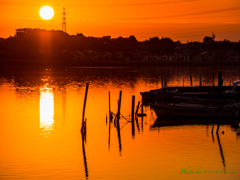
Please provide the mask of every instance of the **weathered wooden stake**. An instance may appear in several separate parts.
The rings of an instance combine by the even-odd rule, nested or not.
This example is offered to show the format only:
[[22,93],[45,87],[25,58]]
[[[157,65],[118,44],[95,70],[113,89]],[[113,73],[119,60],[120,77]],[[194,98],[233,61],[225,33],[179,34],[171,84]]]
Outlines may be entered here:
[[214,124],[213,124],[211,133],[213,133],[214,128]]
[[118,108],[117,117],[117,121],[118,123],[120,118],[120,114],[121,102],[122,92],[121,90],[119,95]]
[[84,136],[82,136],[82,149],[84,162],[85,174],[87,180],[88,178],[88,169],[86,156],[85,147]]
[[218,94],[221,94],[222,90],[221,92],[222,87],[221,89],[223,83],[222,76],[222,72],[219,72],[218,79]]
[[138,117],[135,117],[136,124],[138,129],[138,132],[140,132],[139,124],[138,121]]
[[226,166],[225,161],[225,160],[222,148],[220,141],[220,139],[218,133],[216,134],[217,136],[217,138],[219,146],[221,156],[223,165],[223,169],[225,169]]
[[134,113],[135,100],[135,96],[132,96],[132,112],[131,116],[132,126],[132,135],[136,134],[135,133],[134,124],[134,116],[135,118]]
[[219,130],[220,123],[218,123],[218,126],[216,132],[217,134]]
[[82,138],[83,138],[86,143],[86,126],[87,118],[86,118],[83,123],[81,129]]
[[222,81],[223,83],[222,78],[222,72],[219,72],[218,81],[218,87],[221,87],[222,85]]
[[87,118],[85,118],[84,127],[84,131],[85,143],[86,141],[86,134],[87,122]]
[[111,123],[112,119],[111,107],[110,100],[110,90],[109,93],[109,120]]
[[111,128],[111,121],[109,121],[109,134],[108,147],[109,151],[110,149],[110,140]]
[[200,73],[199,78],[199,86],[202,86],[202,75]]
[[164,88],[163,75],[162,73],[162,88]]
[[119,152],[121,153],[122,148],[121,144],[121,140],[120,127],[120,122],[119,124],[120,117],[120,113],[121,103],[122,91],[120,91],[118,105],[117,120],[116,124],[117,123],[118,141],[119,139]]
[[192,75],[190,73],[190,83],[192,87]]
[[213,74],[213,87],[214,85],[214,72]]
[[111,112],[110,105],[110,90],[109,93],[109,114]]
[[136,110],[135,115],[139,114],[138,113],[139,105],[140,105],[140,101],[139,100]]
[[[214,136],[213,132],[211,132],[212,136],[212,139],[214,143]],[[213,130],[212,129],[212,131],[213,131]]]
[[[143,132],[143,116],[141,116],[141,126]],[[143,107],[144,107],[142,102],[141,114],[143,115]]]
[[[84,130],[81,131],[86,133],[86,125],[85,126],[86,122],[84,121],[85,115],[85,111],[87,98],[88,90],[88,82],[86,85],[85,95],[83,108],[82,121],[82,128],[80,128]],[[85,129],[83,129],[84,127]],[[85,135],[86,137],[86,134]]]
[[82,121],[82,125],[84,123],[85,111],[87,98],[88,90],[88,82],[86,85],[85,95],[83,108]]
[[137,115],[140,103],[140,102],[139,100],[136,110],[135,115],[135,119],[138,130],[140,133],[139,122],[138,124],[138,119]]
[[117,126],[117,130],[119,143],[119,151],[121,155],[122,146],[121,141],[121,136],[120,129],[119,120],[117,124],[119,124]]
[[166,72],[165,74],[165,80],[164,87],[167,88],[167,83]]

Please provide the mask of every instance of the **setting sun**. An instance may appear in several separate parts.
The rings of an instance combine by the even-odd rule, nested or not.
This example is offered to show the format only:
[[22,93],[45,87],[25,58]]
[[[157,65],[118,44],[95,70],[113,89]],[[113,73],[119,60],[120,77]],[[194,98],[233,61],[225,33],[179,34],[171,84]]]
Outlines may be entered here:
[[41,17],[42,18],[46,20],[48,20],[52,18],[54,14],[54,12],[52,8],[48,6],[45,6],[41,8],[39,12],[39,13]]

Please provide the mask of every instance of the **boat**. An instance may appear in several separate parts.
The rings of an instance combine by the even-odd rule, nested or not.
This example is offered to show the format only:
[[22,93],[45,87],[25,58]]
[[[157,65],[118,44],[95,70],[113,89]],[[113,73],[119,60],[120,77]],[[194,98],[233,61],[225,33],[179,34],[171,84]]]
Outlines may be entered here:
[[174,96],[185,96],[190,97],[197,96],[201,98],[210,98],[214,96],[221,96],[222,99],[224,99],[223,95],[228,98],[240,98],[240,87],[236,85],[240,84],[240,80],[233,82],[233,86],[200,86],[180,87],[170,87],[152,90],[144,92],[140,92],[143,101],[148,101],[152,102],[159,101],[168,100],[168,101],[172,100],[173,95]]
[[172,96],[173,94],[177,94],[178,93],[178,89],[173,87],[169,88],[164,88],[152,90],[145,92],[140,92],[141,95],[143,100],[150,100],[150,101],[152,100],[165,99],[163,98],[169,94]]
[[238,116],[238,113],[240,105],[238,104],[229,105],[215,106],[210,106],[212,105],[207,106],[200,104],[179,103],[175,104],[176,103],[163,103],[151,104],[150,102],[150,106],[155,112],[158,117],[161,116],[181,117],[225,117]]
[[158,127],[175,126],[192,125],[210,125],[214,124],[227,125],[232,125],[230,126],[237,129],[239,128],[239,124],[237,119],[225,118],[224,119],[218,118],[211,118],[213,117],[205,118],[206,117],[198,118],[193,118],[195,117],[187,118],[169,118],[163,117],[159,118],[159,116],[152,125],[151,127]]
[[185,103],[196,104],[213,105],[220,105],[231,104],[238,103],[240,101],[240,97],[236,97],[227,95],[219,95],[215,94],[217,95],[208,95],[210,96],[204,95],[192,96],[188,96],[180,95],[174,96],[171,98],[175,100],[179,103]]

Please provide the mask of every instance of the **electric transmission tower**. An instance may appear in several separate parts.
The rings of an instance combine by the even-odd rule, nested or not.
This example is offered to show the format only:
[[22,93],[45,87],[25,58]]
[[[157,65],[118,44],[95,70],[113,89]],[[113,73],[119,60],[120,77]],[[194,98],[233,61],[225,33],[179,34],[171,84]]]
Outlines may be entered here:
[[65,14],[66,16],[65,9],[66,8],[63,8],[63,12],[62,23],[62,31],[65,32],[66,32],[66,19]]

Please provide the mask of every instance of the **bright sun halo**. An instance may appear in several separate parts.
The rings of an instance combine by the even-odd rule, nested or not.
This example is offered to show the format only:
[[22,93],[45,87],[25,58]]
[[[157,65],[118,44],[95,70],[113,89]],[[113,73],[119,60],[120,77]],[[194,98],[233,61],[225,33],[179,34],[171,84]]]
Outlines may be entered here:
[[48,6],[45,6],[41,8],[39,12],[39,13],[41,17],[42,18],[46,20],[48,20],[52,18],[54,14],[54,12],[52,8]]

